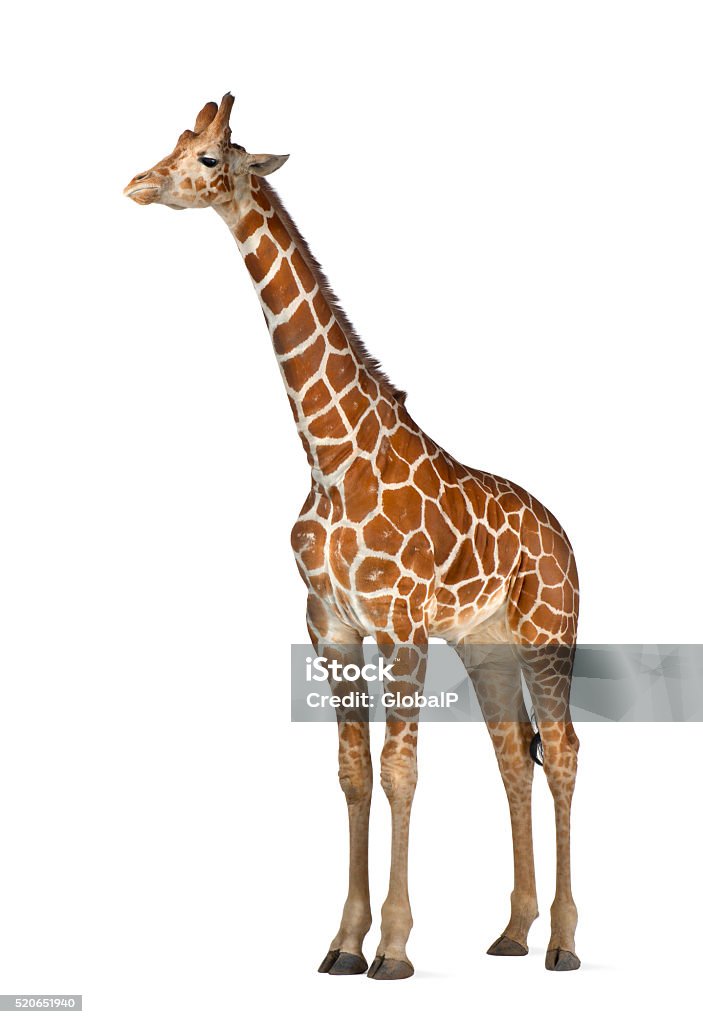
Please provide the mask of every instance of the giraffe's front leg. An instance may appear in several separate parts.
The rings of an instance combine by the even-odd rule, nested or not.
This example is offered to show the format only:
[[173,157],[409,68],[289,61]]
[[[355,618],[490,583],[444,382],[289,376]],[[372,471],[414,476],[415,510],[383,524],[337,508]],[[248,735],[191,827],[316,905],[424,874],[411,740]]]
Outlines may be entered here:
[[[386,735],[381,760],[381,784],[390,804],[392,823],[392,841],[389,889],[382,910],[381,937],[376,956],[368,972],[369,977],[379,980],[395,980],[409,977],[415,972],[406,952],[406,944],[413,924],[408,891],[408,852],[410,815],[417,779],[417,712],[398,710],[398,698],[421,696],[424,680],[427,652],[425,636],[412,647],[392,647],[393,682],[384,685],[386,698],[394,703],[387,709]],[[389,647],[379,642],[384,657]]]
[[335,975],[363,974],[368,966],[362,951],[363,941],[371,925],[368,865],[368,839],[372,778],[368,722],[349,722],[339,721],[339,781],[347,801],[349,824],[349,870],[348,891],[339,928],[330,945],[330,949],[319,968],[319,972]]
[[[362,951],[363,940],[371,925],[368,865],[368,837],[372,779],[368,716],[368,711],[338,708],[339,758],[339,781],[347,802],[349,826],[349,864],[348,891],[339,928],[318,970],[332,975],[364,974],[368,966]],[[308,610],[308,627],[317,654],[342,665],[364,666],[362,638],[340,624],[331,638],[329,614],[324,616],[325,636],[321,635],[319,616],[315,615],[316,603],[311,599]],[[368,693],[366,685],[361,677],[357,683],[331,683],[333,695],[342,696],[353,692]]]

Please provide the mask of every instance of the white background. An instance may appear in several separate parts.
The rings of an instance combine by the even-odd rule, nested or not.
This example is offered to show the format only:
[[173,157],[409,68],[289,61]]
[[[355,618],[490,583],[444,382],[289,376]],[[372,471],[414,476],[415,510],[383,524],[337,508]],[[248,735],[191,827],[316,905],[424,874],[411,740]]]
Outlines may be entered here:
[[[424,729],[411,847],[414,980],[391,986],[315,973],[339,922],[346,875],[346,811],[337,783],[335,729],[289,724],[289,644],[305,641],[304,592],[289,549],[288,532],[307,491],[307,471],[255,297],[232,239],[215,214],[138,208],[120,195],[127,180],[165,155],[205,101],[235,91],[233,137],[251,150],[292,153],[275,183],[370,348],[409,396],[408,408],[427,432],[465,462],[517,479],[556,512],[575,545],[582,583],[583,642],[700,642],[701,579],[699,437],[703,190],[701,14],[695,3],[234,3],[34,3],[5,11],[2,91],[4,299],[0,423],[2,605],[0,793],[0,993],[84,993],[86,1022],[223,1021],[291,1016],[312,1020],[402,1019],[592,1021],[595,1017],[682,1015],[698,984],[700,725],[580,725],[582,751],[574,811],[574,891],[580,911],[578,975],[548,975],[543,966],[553,882],[553,816],[543,777],[537,774],[535,828],[541,915],[531,934],[532,955],[515,961],[482,953],[506,924],[512,877],[507,807],[488,738],[481,725]],[[379,787],[372,820],[373,956],[388,865],[388,808]]]

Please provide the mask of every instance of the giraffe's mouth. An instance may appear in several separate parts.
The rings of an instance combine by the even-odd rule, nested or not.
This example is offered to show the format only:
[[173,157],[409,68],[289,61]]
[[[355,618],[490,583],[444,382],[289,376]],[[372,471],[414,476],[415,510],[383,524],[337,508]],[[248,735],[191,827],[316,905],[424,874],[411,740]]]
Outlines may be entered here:
[[134,185],[131,183],[124,189],[124,195],[133,200],[140,205],[148,205],[153,202],[158,198],[159,190],[158,186],[151,184],[142,184]]

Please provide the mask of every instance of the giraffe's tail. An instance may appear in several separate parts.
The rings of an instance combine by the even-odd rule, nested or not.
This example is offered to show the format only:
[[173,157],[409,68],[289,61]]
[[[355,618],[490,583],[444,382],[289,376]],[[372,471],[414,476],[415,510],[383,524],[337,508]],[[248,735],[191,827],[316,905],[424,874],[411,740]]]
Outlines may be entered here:
[[540,766],[543,766],[544,760],[543,762],[544,755],[541,737],[539,731],[536,731],[531,739],[529,750],[530,756],[535,763]]

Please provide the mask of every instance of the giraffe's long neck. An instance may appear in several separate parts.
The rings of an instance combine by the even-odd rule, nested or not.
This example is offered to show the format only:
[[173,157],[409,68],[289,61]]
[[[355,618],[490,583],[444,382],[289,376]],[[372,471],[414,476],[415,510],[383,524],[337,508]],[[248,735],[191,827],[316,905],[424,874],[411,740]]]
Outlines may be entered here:
[[395,421],[395,409],[402,401],[366,353],[336,304],[323,276],[272,188],[253,175],[233,203],[216,208],[232,231],[259,296],[296,423],[315,480],[323,487],[335,482],[361,451],[373,451],[381,425]]

